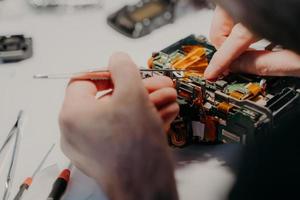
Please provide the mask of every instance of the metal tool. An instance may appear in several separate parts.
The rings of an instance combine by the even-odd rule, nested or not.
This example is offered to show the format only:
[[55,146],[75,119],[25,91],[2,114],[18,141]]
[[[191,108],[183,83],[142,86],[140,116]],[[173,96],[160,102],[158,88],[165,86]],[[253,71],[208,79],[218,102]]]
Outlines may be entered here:
[[22,111],[19,111],[18,117],[15,123],[8,134],[0,149],[0,156],[1,154],[7,145],[9,143],[11,139],[14,135],[16,133],[15,128],[17,127],[22,114]]
[[21,110],[18,115],[17,121],[11,131],[12,132],[16,132],[11,134],[14,135],[15,133],[15,142],[13,148],[12,156],[11,159],[7,176],[5,184],[4,194],[2,199],[5,200],[7,200],[9,197],[13,179],[16,166],[17,157],[19,144],[21,135],[20,136],[21,126],[22,123],[21,123],[23,116],[23,111]]
[[[16,132],[15,130],[14,132],[14,128],[12,128],[6,138],[0,149],[0,156],[1,154],[7,145],[10,141],[12,137],[13,137]],[[16,125],[12,126],[15,127],[15,126]]]
[[66,0],[28,0],[28,3],[33,7],[39,9],[47,9],[62,8],[74,8],[78,9],[83,8],[81,9],[88,8],[101,8],[103,3],[103,1],[101,0],[78,0],[74,1]]
[[28,190],[31,185],[33,180],[36,175],[40,170],[45,162],[52,151],[55,145],[56,144],[52,144],[50,148],[45,155],[41,161],[38,166],[33,173],[31,177],[27,177],[21,185],[18,192],[14,198],[14,200],[19,200],[21,199],[23,194],[25,190]]
[[10,131],[5,140],[0,149],[0,156],[2,152],[10,141],[12,137],[13,137],[16,132],[14,131]]
[[48,200],[60,200],[63,195],[65,192],[67,188],[68,183],[70,178],[71,173],[72,163],[70,162],[69,166],[61,172],[57,179],[55,181],[53,185],[50,193],[47,199]]
[[[110,71],[108,70],[101,70],[95,69],[97,70],[91,70],[80,72],[71,73],[51,74],[37,74],[33,76],[33,78],[38,79],[72,79],[70,78],[77,79],[83,79],[102,80],[110,80]],[[195,71],[195,70],[175,69],[140,69],[140,72],[147,72],[151,73],[158,72],[180,72],[191,71]]]

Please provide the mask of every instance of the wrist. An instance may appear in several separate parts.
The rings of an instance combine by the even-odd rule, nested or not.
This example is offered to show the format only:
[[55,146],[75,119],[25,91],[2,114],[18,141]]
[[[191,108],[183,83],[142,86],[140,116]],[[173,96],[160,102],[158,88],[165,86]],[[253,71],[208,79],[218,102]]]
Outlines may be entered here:
[[165,147],[161,149],[151,147],[152,154],[146,155],[139,155],[143,158],[132,159],[124,161],[118,162],[115,167],[106,170],[102,176],[98,178],[98,182],[110,200],[159,200],[177,200],[178,198],[174,174],[174,169],[169,150]]

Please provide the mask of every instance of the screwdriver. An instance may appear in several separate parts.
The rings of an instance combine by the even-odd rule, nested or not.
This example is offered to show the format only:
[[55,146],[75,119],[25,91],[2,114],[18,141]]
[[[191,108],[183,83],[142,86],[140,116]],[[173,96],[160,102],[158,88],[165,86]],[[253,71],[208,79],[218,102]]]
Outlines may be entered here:
[[71,161],[69,165],[69,166],[61,172],[57,179],[55,181],[52,187],[52,189],[47,199],[48,200],[60,200],[63,195],[65,192],[67,188],[67,187],[70,177],[71,172],[70,172],[72,165]]
[[[32,77],[35,79],[71,79],[69,78],[78,79],[83,79],[102,80],[110,80],[110,74],[109,70],[104,70],[94,69],[96,70],[91,70],[80,72],[67,73],[55,74],[37,74]],[[196,70],[177,69],[141,69],[139,70],[141,73],[144,72],[152,73],[157,72],[185,72],[187,71],[192,72]]]
[[40,170],[43,165],[47,159],[53,149],[55,145],[56,144],[52,144],[52,145],[41,161],[40,163],[33,173],[31,177],[27,177],[24,181],[20,187],[18,192],[14,198],[14,200],[19,200],[21,199],[23,194],[25,190],[29,190],[27,189],[31,186],[33,179]]

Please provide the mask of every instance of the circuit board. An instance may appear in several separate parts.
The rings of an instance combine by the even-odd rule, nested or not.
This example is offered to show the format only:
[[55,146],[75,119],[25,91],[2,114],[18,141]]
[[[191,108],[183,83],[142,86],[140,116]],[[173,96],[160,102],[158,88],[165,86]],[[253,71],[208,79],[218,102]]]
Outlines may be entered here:
[[181,69],[188,70],[181,72],[159,73],[170,77],[173,81],[178,94],[177,100],[180,106],[180,113],[172,124],[168,135],[169,143],[177,147],[182,147],[192,143],[240,143],[244,144],[258,139],[272,133],[278,123],[287,116],[300,111],[300,82],[298,78],[284,77],[264,77],[252,75],[238,74],[230,74],[215,81],[209,81],[204,79],[203,74],[208,64],[216,50],[212,45],[208,43],[205,37],[191,35],[183,39],[158,52],[154,53],[147,63],[150,69]]

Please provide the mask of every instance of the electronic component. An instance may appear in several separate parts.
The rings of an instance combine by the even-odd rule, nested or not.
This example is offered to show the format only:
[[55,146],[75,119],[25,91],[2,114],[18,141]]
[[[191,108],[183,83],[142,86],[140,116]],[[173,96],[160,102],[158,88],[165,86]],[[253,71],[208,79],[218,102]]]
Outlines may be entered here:
[[138,38],[143,36],[162,26],[173,22],[174,18],[174,12],[177,0],[143,0],[134,5],[126,6],[122,8],[115,13],[109,16],[107,20],[109,25],[111,26],[116,30],[122,33],[127,36],[134,38]]
[[225,77],[219,78],[216,82],[209,81],[204,79],[203,74],[207,66],[215,51],[215,48],[207,42],[203,36],[196,37],[192,35],[186,38],[181,40],[157,53],[154,52],[148,63],[150,69],[193,69],[193,72],[188,71],[178,72],[156,72],[173,78],[178,94],[178,102],[180,106],[180,113],[171,125],[171,129],[168,134],[169,141],[173,146],[181,147],[194,142],[199,143],[246,143],[251,141],[255,141],[273,131],[278,123],[287,116],[300,111],[300,81],[298,78],[284,77],[262,77],[253,75],[231,74]]
[[13,35],[11,36],[0,36],[0,62],[6,63],[11,62],[17,62],[31,57],[33,53],[32,48],[32,40],[31,38],[27,38],[22,35]]

